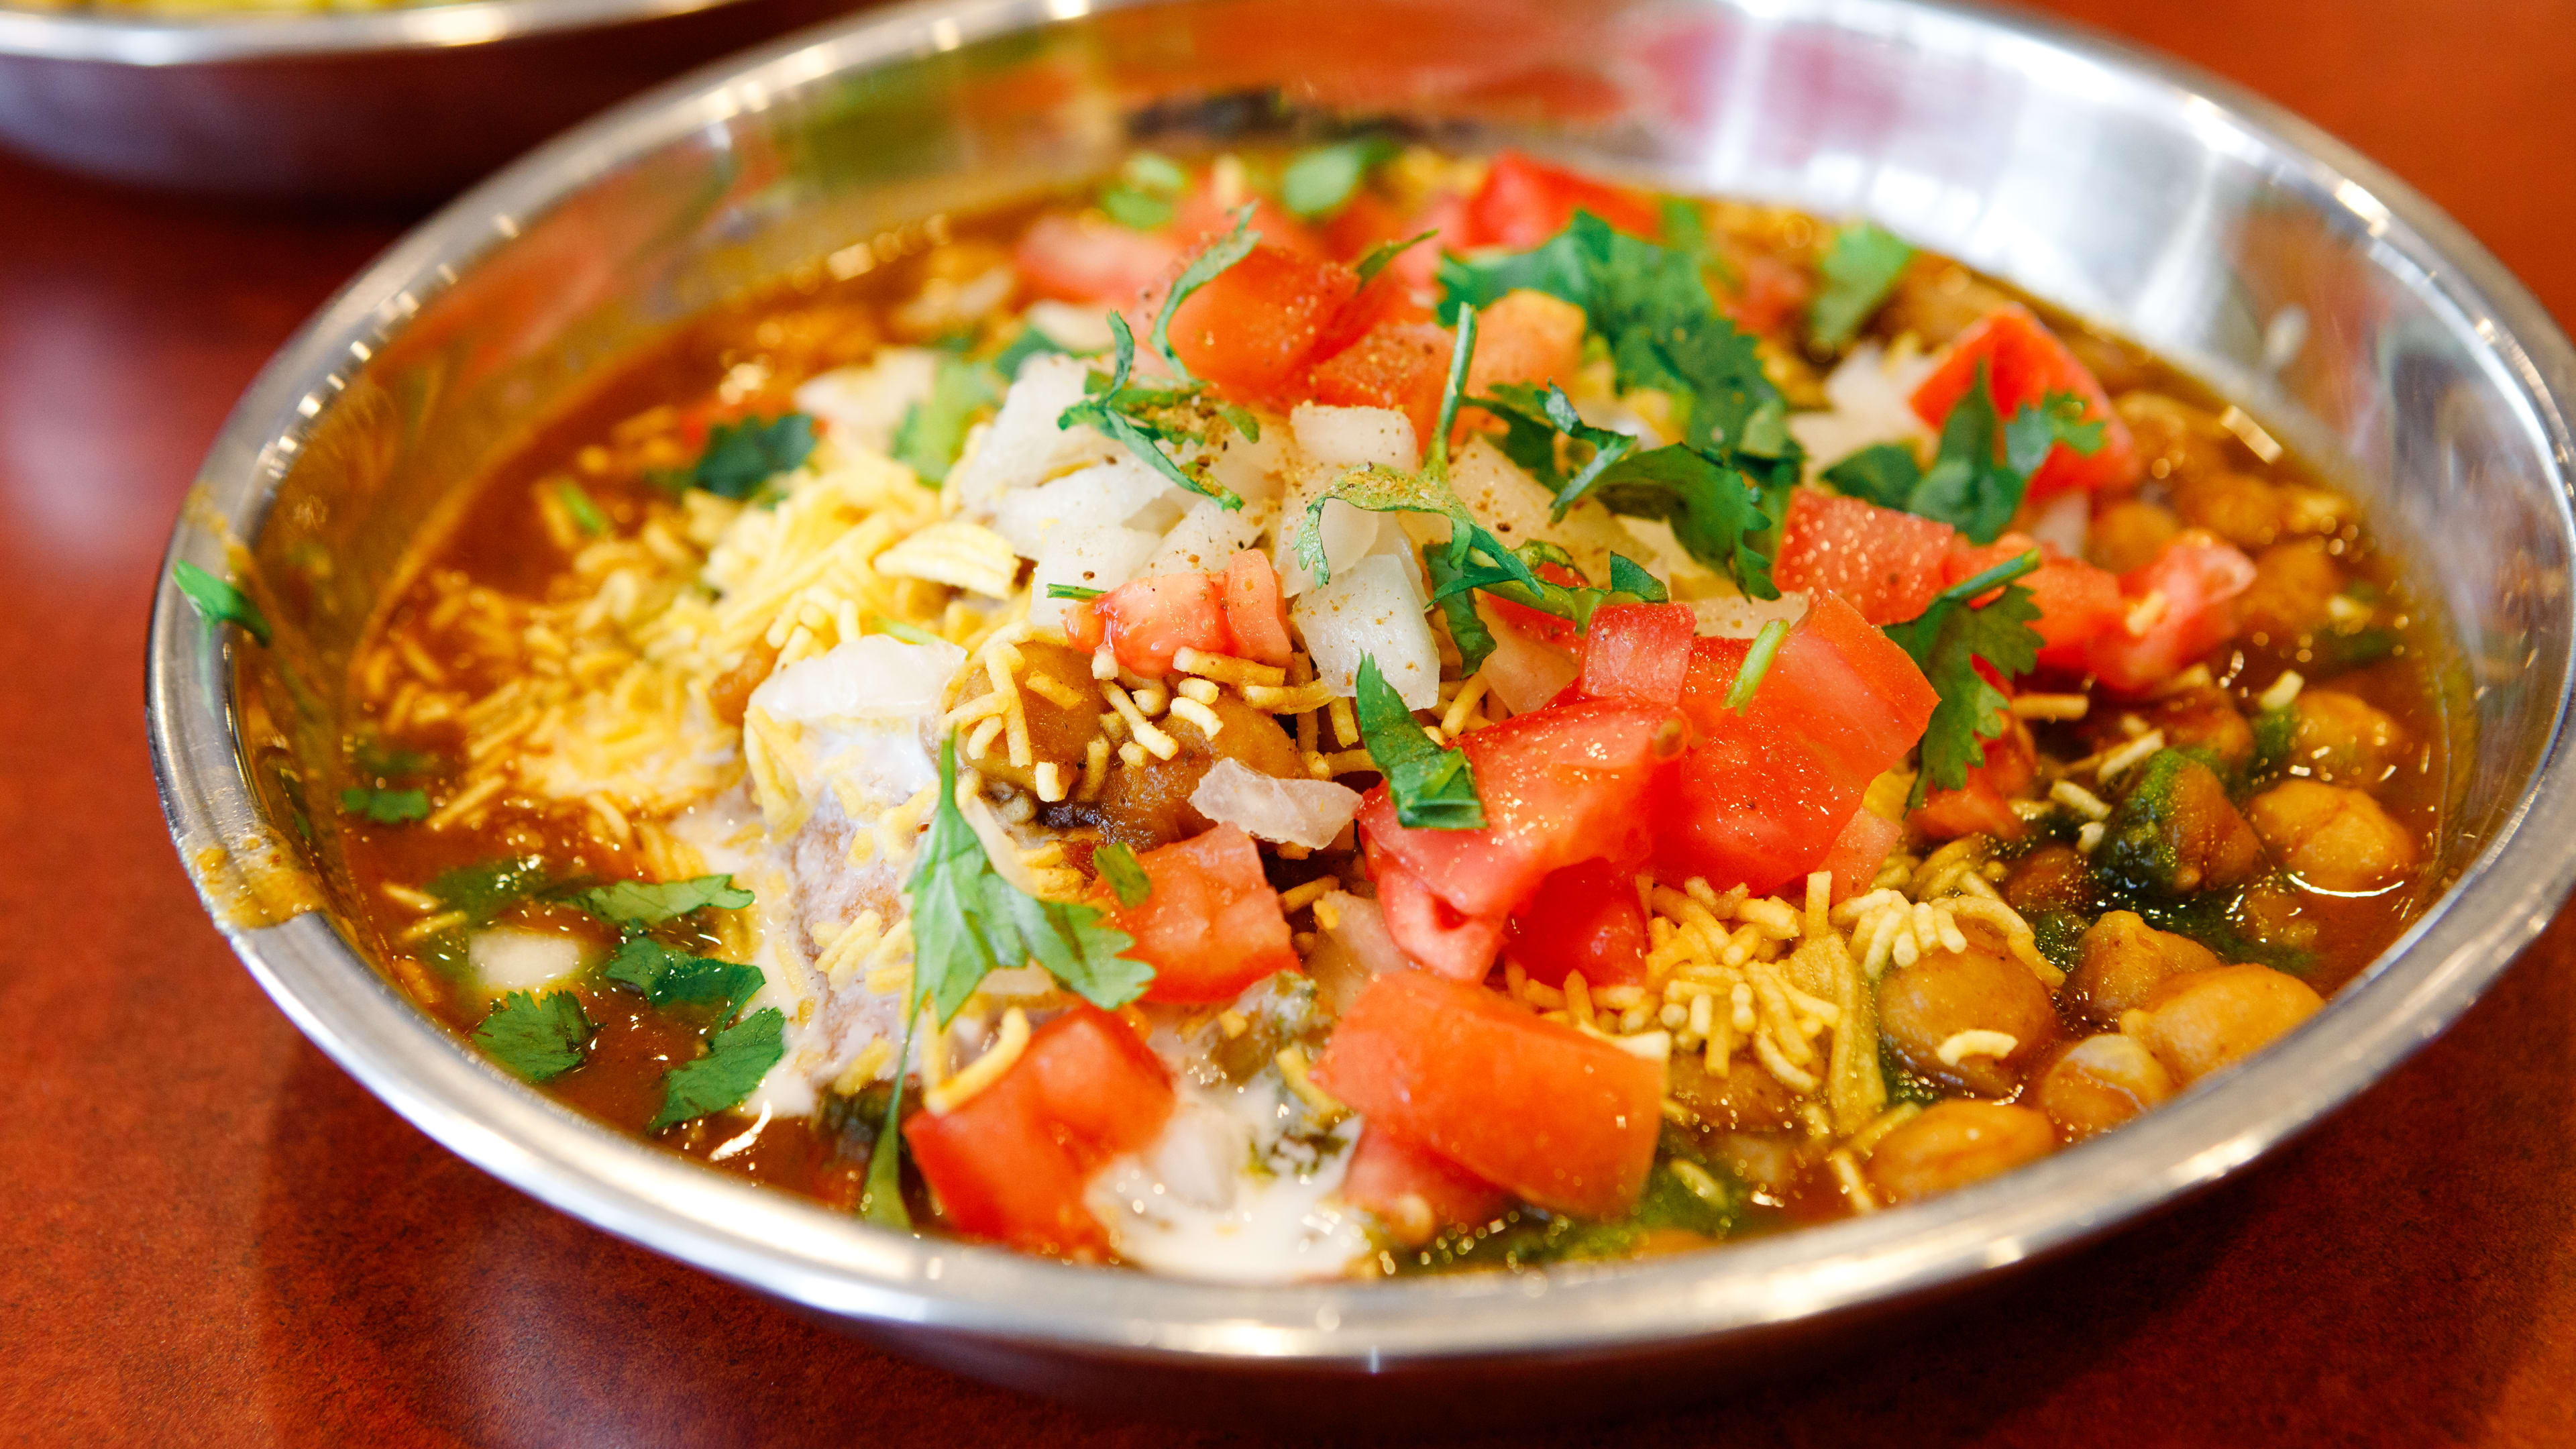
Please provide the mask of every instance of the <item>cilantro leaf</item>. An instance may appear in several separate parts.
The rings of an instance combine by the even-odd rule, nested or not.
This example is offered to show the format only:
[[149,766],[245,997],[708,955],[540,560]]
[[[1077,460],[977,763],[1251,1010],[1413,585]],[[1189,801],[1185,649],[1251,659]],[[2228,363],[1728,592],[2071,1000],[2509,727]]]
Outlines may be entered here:
[[1081,904],[1039,901],[1018,890],[995,871],[982,843],[956,803],[954,737],[942,742],[941,795],[907,884],[915,947],[912,1016],[926,997],[942,1024],[952,1017],[991,970],[1021,966],[1034,956],[1069,989],[1107,1010],[1136,999],[1152,976],[1151,969],[1120,955],[1134,944],[1131,936],[1099,925],[1101,912]]
[[[1883,627],[1883,633],[1911,656],[1940,696],[1922,739],[1921,763],[1907,807],[1920,806],[1931,788],[1957,789],[1965,785],[1968,770],[1985,761],[1985,741],[2002,737],[2008,727],[2008,698],[1976,668],[1979,660],[2009,679],[2035,668],[2042,639],[2029,625],[2041,615],[2028,589],[2010,582],[2040,567],[2040,555],[2034,550],[1998,564],[1946,589],[1915,619]],[[2000,586],[2001,595],[1981,607],[1971,602]]]
[[[1550,516],[1560,521],[1573,504],[1583,498],[1605,472],[1639,446],[1635,436],[1586,424],[1563,389],[1551,381],[1543,389],[1526,384],[1498,384],[1493,397],[1470,399],[1470,403],[1505,422],[1506,431],[1500,447],[1512,461],[1556,493]],[[1589,448],[1589,457],[1569,473],[1558,465],[1558,435]]]
[[1134,230],[1149,231],[1167,225],[1175,216],[1177,199],[1188,186],[1187,174],[1177,163],[1156,153],[1141,151],[1130,156],[1120,169],[1118,183],[1104,190],[1098,198],[1100,207],[1116,223]]
[[226,622],[235,623],[263,647],[271,643],[272,628],[255,602],[235,586],[192,563],[180,561],[173,565],[173,578],[196,611],[210,626]]
[[1725,707],[1739,714],[1748,711],[1762,680],[1767,674],[1789,632],[1787,621],[1775,618],[1766,622],[1758,632],[1724,698]]
[[672,1069],[663,1078],[664,1102],[646,1129],[655,1131],[731,1108],[745,1099],[785,1054],[783,1014],[775,1007],[763,1009],[710,1037],[707,1055]]
[[531,856],[498,859],[446,870],[426,883],[424,890],[450,909],[464,912],[470,919],[485,920],[517,902],[545,891],[552,880],[543,857]]
[[[1198,434],[1157,417],[1196,395],[1197,385],[1181,389],[1133,389],[1129,383],[1136,350],[1132,331],[1122,317],[1112,312],[1109,320],[1115,341],[1114,370],[1108,380],[1083,400],[1067,407],[1058,419],[1059,429],[1088,424],[1103,433],[1175,485],[1216,500],[1229,511],[1242,508],[1243,500],[1233,491],[1194,475],[1163,450],[1161,443],[1197,442]],[[1257,440],[1257,427],[1246,431]]]
[[708,906],[735,910],[753,904],[753,892],[734,886],[731,875],[713,874],[674,882],[619,881],[571,893],[565,902],[593,915],[631,929],[657,924]]
[[605,978],[633,987],[655,1006],[720,1002],[719,1020],[731,1020],[765,982],[764,974],[755,966],[692,955],[643,936],[626,940],[603,968]]
[[1662,519],[1671,525],[1677,539],[1693,556],[1730,574],[1747,596],[1763,599],[1780,597],[1772,575],[1777,532],[1786,510],[1787,489],[1758,487],[1744,472],[1726,465],[1710,452],[1685,445],[1672,445],[1617,459],[1592,486],[1593,493],[1616,514]]
[[1251,253],[1261,240],[1261,233],[1249,227],[1255,204],[1247,201],[1235,210],[1233,231],[1202,249],[1171,284],[1149,336],[1152,348],[1184,384],[1198,381],[1172,350],[1168,335],[1169,325],[1177,310],[1191,295]]
[[1948,523],[1977,544],[1989,544],[2004,531],[2020,507],[2032,476],[2060,441],[2082,455],[2100,449],[2104,425],[2086,421],[2081,397],[2060,391],[2018,409],[2008,422],[2000,419],[1993,399],[1989,367],[1981,361],[1974,381],[1944,421],[1938,454],[1930,469],[1920,468],[1910,450],[1899,444],[1881,444],[1863,449],[1827,468],[1822,476],[1847,495]]
[[989,368],[1005,379],[1015,380],[1023,366],[1032,358],[1044,355],[1091,356],[1092,352],[1070,346],[1035,324],[1025,324],[1011,341],[987,361]]
[[1384,136],[1366,136],[1302,151],[1289,162],[1281,177],[1280,198],[1283,207],[1301,218],[1320,219],[1342,210],[1374,169],[1397,154],[1398,147]]
[[1838,229],[1819,263],[1820,287],[1809,306],[1808,323],[1811,341],[1834,352],[1846,347],[1885,300],[1916,253],[1912,245],[1872,223],[1860,220]]
[[1486,828],[1487,821],[1470,764],[1461,747],[1435,745],[1369,656],[1364,656],[1357,675],[1356,711],[1365,745],[1388,784],[1400,824],[1409,828],[1473,830]]
[[1110,885],[1122,907],[1132,909],[1141,905],[1152,895],[1152,884],[1131,848],[1115,841],[1103,844],[1094,851],[1093,861],[1099,876]]
[[930,396],[909,406],[892,435],[890,451],[895,460],[909,466],[923,484],[941,485],[957,459],[967,434],[979,413],[1000,400],[990,367],[943,353],[936,359]]
[[587,491],[577,483],[567,479],[557,485],[556,496],[581,532],[594,537],[603,536],[612,530],[612,522]]
[[1104,590],[1069,584],[1052,583],[1047,586],[1046,598],[1059,600],[1084,601],[1099,598],[1104,594]]
[[545,1082],[583,1064],[583,1049],[596,1031],[576,996],[568,991],[540,995],[515,991],[504,995],[473,1034],[472,1039],[489,1057],[529,1082]]
[[1373,247],[1354,263],[1353,267],[1359,286],[1364,288],[1399,255],[1412,247],[1438,235],[1437,230],[1424,231],[1408,238],[1383,242]]
[[404,824],[425,818],[429,811],[427,792],[421,789],[395,790],[352,786],[343,790],[340,800],[343,811],[383,825]]
[[1669,602],[1669,592],[1664,583],[1643,566],[1625,556],[1613,553],[1610,557],[1609,568],[1612,593],[1632,596],[1640,602],[1654,604]]
[[679,485],[696,487],[726,499],[748,500],[775,476],[801,466],[815,447],[814,419],[804,413],[790,411],[770,421],[752,415],[731,423],[718,423],[710,428],[705,449],[691,468],[675,477]]

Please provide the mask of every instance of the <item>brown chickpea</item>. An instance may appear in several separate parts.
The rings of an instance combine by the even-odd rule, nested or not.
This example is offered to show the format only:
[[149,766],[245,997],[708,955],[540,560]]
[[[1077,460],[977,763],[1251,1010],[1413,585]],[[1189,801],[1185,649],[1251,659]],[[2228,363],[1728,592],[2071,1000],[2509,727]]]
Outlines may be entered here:
[[2110,504],[2093,517],[2085,541],[2086,560],[2110,572],[2126,574],[2148,565],[2181,530],[2181,523],[2171,510],[2157,504],[2131,499]]
[[2247,809],[2252,825],[2279,862],[2305,886],[2328,891],[2355,892],[2375,889],[2401,878],[2417,864],[2417,844],[2412,834],[2362,791],[2305,780],[2289,780],[2254,798]]
[[[1935,951],[1889,973],[1878,990],[1883,1037],[1910,1069],[1926,1078],[1986,1096],[2009,1096],[2031,1064],[2055,1039],[2059,1030],[2049,993],[2027,966],[1972,944],[1970,951]],[[2001,1032],[2016,1043],[2005,1056],[1963,1055],[1955,1064],[1942,1061],[1939,1049],[1960,1033],[1970,1031]]]
[[2076,1018],[2106,1027],[2115,1026],[2123,1013],[2142,1004],[2153,991],[2178,974],[2215,968],[2223,964],[2209,949],[2186,937],[2154,929],[2132,911],[2110,911],[2101,916],[2079,941],[2079,960],[2065,987],[2065,1001]]
[[1889,1133],[1874,1149],[1866,1172],[1873,1188],[1890,1203],[1908,1202],[1947,1192],[2036,1161],[2054,1151],[2059,1141],[2047,1117],[2029,1108],[1975,1101],[1947,1101],[1934,1105]]
[[2349,693],[2328,689],[2303,690],[2294,704],[2295,722],[2287,763],[2317,781],[2367,787],[2380,783],[2411,745],[2408,733],[2392,716]]
[[2089,873],[2083,855],[2070,845],[2052,844],[2032,851],[2014,866],[2001,887],[2006,902],[2022,913],[2050,910],[2085,910],[2090,899]]
[[2267,967],[2247,964],[2189,973],[2169,980],[2149,996],[2137,1015],[2127,1018],[2122,1029],[2148,1048],[2181,1085],[2188,1086],[2255,1053],[2322,1008],[2322,998],[2303,981]]
[[2321,539],[2306,538],[2274,544],[2255,557],[2256,579],[2237,603],[2241,628],[2285,643],[2326,627],[2331,621],[2330,601],[2343,590],[2348,579]]
[[2088,1037],[2053,1055],[2038,1071],[2024,1100],[2048,1117],[2063,1141],[2075,1142],[2123,1124],[2170,1099],[2177,1089],[2170,1072],[2140,1041],[2120,1034],[2106,1033]]

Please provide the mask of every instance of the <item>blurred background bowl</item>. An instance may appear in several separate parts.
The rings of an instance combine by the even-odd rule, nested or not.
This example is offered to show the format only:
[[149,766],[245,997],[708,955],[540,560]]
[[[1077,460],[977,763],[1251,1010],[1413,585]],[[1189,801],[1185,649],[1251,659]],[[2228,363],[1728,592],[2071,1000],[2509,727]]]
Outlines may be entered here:
[[856,7],[852,0],[482,0],[472,3],[351,11],[0,10],[0,144],[69,170],[175,190],[280,199],[403,204],[441,200],[544,138],[648,86],[737,49]]
[[[2576,788],[2562,729],[2576,640],[2567,412],[2576,359],[2537,303],[2472,240],[2403,185],[2305,124],[2194,73],[2021,18],[1886,0],[1350,0],[1086,5],[1085,0],[962,0],[858,18],[680,81],[551,143],[416,229],[323,309],[246,394],[201,471],[204,503],[174,535],[172,557],[223,569],[226,530],[247,540],[276,599],[277,651],[321,694],[243,693],[226,645],[161,589],[148,670],[152,739],[171,830],[236,950],[290,1018],[369,1089],[461,1156],[587,1221],[912,1353],[1018,1385],[1139,1407],[1276,1402],[1310,1422],[1413,1398],[1489,1416],[1691,1394],[1781,1350],[1848,1341],[1851,1324],[2079,1243],[2220,1179],[2347,1100],[2454,1019],[2546,922],[2576,872]],[[1357,116],[1466,148],[1514,144],[1641,181],[1870,218],[2145,343],[2223,392],[2365,500],[2458,649],[2439,679],[2457,712],[2438,904],[2315,1019],[2264,1054],[2125,1130],[1936,1201],[1694,1254],[1536,1272],[1251,1289],[1068,1267],[969,1244],[888,1234],[608,1131],[500,1072],[420,1013],[352,946],[331,812],[290,825],[290,780],[335,748],[349,653],[416,542],[541,418],[683,318],[783,280],[855,275],[926,220],[1096,178],[1140,142],[1180,150],[1301,136]]]

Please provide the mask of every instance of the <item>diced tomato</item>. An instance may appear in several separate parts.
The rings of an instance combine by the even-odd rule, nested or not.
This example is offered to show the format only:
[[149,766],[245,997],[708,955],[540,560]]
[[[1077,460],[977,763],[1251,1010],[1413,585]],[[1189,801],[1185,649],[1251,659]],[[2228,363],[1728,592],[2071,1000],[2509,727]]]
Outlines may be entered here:
[[1326,358],[1313,369],[1307,385],[1314,401],[1330,405],[1378,407],[1402,411],[1413,421],[1417,438],[1427,443],[1435,427],[1455,341],[1447,330],[1429,322],[1391,322],[1377,326],[1348,347]]
[[[1312,360],[1327,327],[1357,292],[1357,277],[1350,268],[1307,253],[1265,242],[1187,297],[1174,314],[1169,333],[1173,351],[1194,373],[1230,395],[1254,401],[1287,402]],[[1149,290],[1128,317],[1140,340],[1145,337],[1168,289],[1168,282]]]
[[1136,942],[1127,954],[1155,969],[1146,993],[1148,1000],[1191,1003],[1230,1001],[1257,980],[1299,966],[1279,899],[1264,877],[1260,854],[1251,836],[1235,826],[1220,825],[1195,837],[1140,853],[1137,859],[1153,889],[1143,902],[1133,907],[1120,905],[1105,883],[1095,888],[1092,899]]
[[[1829,594],[1811,599],[1807,614],[1789,634],[1759,686],[1749,713],[1810,741],[1826,764],[1860,786],[1899,762],[1921,736],[1940,697],[1911,658],[1845,602]],[[1684,705],[1697,720],[1704,711],[1686,699]]]
[[1679,703],[1691,660],[1696,620],[1689,606],[1680,604],[1605,605],[1595,610],[1584,640],[1578,688],[1583,695],[1594,698],[1629,697],[1665,704]]
[[1390,202],[1364,187],[1355,192],[1340,210],[1322,222],[1317,232],[1327,254],[1346,263],[1355,263],[1376,246],[1412,236],[1425,228],[1407,225],[1407,218]]
[[1415,296],[1436,295],[1439,256],[1445,251],[1459,251],[1472,247],[1466,197],[1445,193],[1429,203],[1418,217],[1398,230],[1392,239],[1402,240],[1430,230],[1433,236],[1397,254],[1389,263],[1385,272]]
[[1084,1185],[1102,1162],[1151,1143],[1169,1117],[1173,1099],[1168,1075],[1157,1058],[1124,1022],[1089,1005],[1080,1005],[1033,1033],[1019,1060],[995,1083],[949,1113],[918,1112],[905,1123],[904,1138],[952,1226],[969,1236],[1003,1241],[1021,1250],[1058,1256],[1096,1258],[1108,1253],[1108,1236],[1083,1203]]
[[1467,246],[1522,250],[1537,246],[1564,229],[1577,211],[1588,211],[1619,230],[1650,239],[1659,232],[1660,218],[1653,204],[1637,193],[1612,187],[1536,161],[1517,151],[1504,151],[1493,158],[1485,182],[1466,204]]
[[[1401,325],[1429,325],[1435,321],[1432,309],[1390,272],[1383,271],[1360,289],[1323,329],[1313,356],[1319,359],[1332,359],[1381,327]],[[1448,343],[1442,342],[1442,365],[1445,370]]]
[[2004,736],[1985,742],[1985,763],[1971,767],[1961,788],[1929,790],[1924,804],[1910,813],[1909,820],[1928,839],[1943,840],[1974,833],[1985,833],[2003,840],[2018,840],[2028,826],[2011,808],[2011,800],[2026,790],[2036,772],[2036,748],[2026,724],[2011,718]]
[[1061,626],[1070,647],[1086,652],[1095,651],[1106,638],[1106,622],[1091,600],[1068,602],[1061,612]]
[[1903,836],[1903,827],[1865,808],[1854,813],[1817,868],[1832,873],[1831,900],[1837,904],[1870,890],[1880,868]]
[[1479,311],[1475,354],[1470,361],[1466,392],[1483,396],[1499,383],[1545,384],[1569,382],[1582,364],[1582,347],[1588,324],[1584,309],[1547,293],[1526,289],[1512,291]]
[[1339,1192],[1346,1201],[1372,1212],[1410,1241],[1421,1228],[1484,1222],[1499,1214],[1508,1204],[1507,1194],[1453,1162],[1384,1130],[1365,1128],[1353,1151]]
[[1703,876],[1720,889],[1740,883],[1759,893],[1818,869],[1850,821],[1869,782],[1903,758],[1919,737],[1939,699],[1912,660],[1836,596],[1820,592],[1782,645],[1742,715],[1722,703],[1748,651],[1744,640],[1698,640],[1681,704],[1702,737],[1654,794],[1657,871],[1669,879]]
[[2233,600],[2253,584],[2255,567],[2242,552],[2204,532],[2193,529],[2173,538],[2150,563],[2120,579],[2125,612],[2121,622],[2094,637],[2086,660],[2102,683],[2115,691],[2134,694],[2152,689],[2235,633]]
[[1476,982],[1486,977],[1504,936],[1504,921],[1494,916],[1468,916],[1442,899],[1402,864],[1391,859],[1373,862],[1381,912],[1389,933],[1399,950],[1421,969],[1453,980]]
[[1794,491],[1773,576],[1782,589],[1839,594],[1871,624],[1899,623],[1920,615],[1944,586],[1944,565],[1959,536],[1953,528],[1930,519],[1809,488]]
[[1034,220],[1016,245],[1013,261],[1021,279],[1036,294],[1067,301],[1126,304],[1172,273],[1180,251],[1168,236],[1141,232],[1096,219],[1088,220],[1050,212]]
[[1513,917],[1505,952],[1532,978],[1560,987],[1570,972],[1579,971],[1591,986],[1646,982],[1647,925],[1637,892],[1635,871],[1605,861],[1592,861],[1556,872],[1543,880],[1533,900]]
[[1581,700],[1541,709],[1471,732],[1461,742],[1476,777],[1488,822],[1484,830],[1409,829],[1400,825],[1384,785],[1370,792],[1358,816],[1373,860],[1399,864],[1459,913],[1497,923],[1530,898],[1547,874],[1593,858],[1634,859],[1643,854],[1638,804],[1658,768],[1687,742],[1687,724],[1675,710],[1642,700]]
[[1920,384],[1910,400],[1914,412],[1931,427],[1940,428],[1957,402],[1972,389],[1980,365],[1988,367],[1993,398],[1999,416],[2008,419],[2024,404],[2037,404],[2049,393],[2070,392],[2084,400],[2086,420],[2103,424],[2102,446],[2091,455],[2082,455],[2060,442],[2030,480],[2028,496],[2036,499],[2073,488],[2096,490],[2127,488],[2137,482],[2142,471],[2133,437],[2093,375],[2028,309],[2016,304],[1997,309],[1960,334],[1944,362]]
[[[1584,634],[1572,621],[1490,595],[1484,595],[1479,606],[1491,611],[1496,618],[1535,640],[1560,648],[1579,648]],[[1589,582],[1576,569],[1551,563],[1540,563],[1532,570],[1542,578],[1571,587],[1583,587]]]
[[2046,668],[2081,671],[2092,640],[2106,630],[2117,627],[2126,610],[2117,576],[2084,561],[2069,558],[2020,534],[2006,534],[1991,546],[1980,548],[1962,542],[1953,549],[1946,566],[1945,587],[2039,547],[2044,557],[2040,568],[2017,581],[2030,591],[2041,615],[2032,626],[2044,639],[2038,662]]
[[1264,244],[1322,258],[1329,250],[1313,229],[1267,197],[1240,197],[1230,206],[1219,203],[1208,178],[1202,177],[1178,202],[1167,231],[1185,250],[1194,251],[1232,232],[1235,212],[1247,198],[1254,203],[1250,229],[1258,233]]
[[1286,666],[1292,651],[1285,606],[1277,573],[1266,555],[1256,550],[1243,550],[1231,557],[1224,574],[1225,618],[1240,657],[1271,665]]
[[1177,651],[1185,646],[1220,655],[1233,652],[1234,642],[1227,618],[1225,591],[1220,576],[1202,571],[1133,579],[1088,603],[1104,624],[1107,638],[1119,662],[1138,675],[1151,678],[1168,674]]
[[1384,1131],[1440,1156],[1540,1207],[1596,1218],[1616,1218],[1634,1206],[1652,1164],[1660,1123],[1664,1068],[1569,1027],[1546,1021],[1489,990],[1401,970],[1374,979],[1341,1020],[1312,1071],[1316,1083],[1363,1114],[1369,1132]]
[[1806,270],[1766,254],[1753,254],[1738,259],[1743,285],[1723,298],[1720,309],[1743,329],[1757,334],[1774,335],[1803,310],[1813,290],[1813,278]]

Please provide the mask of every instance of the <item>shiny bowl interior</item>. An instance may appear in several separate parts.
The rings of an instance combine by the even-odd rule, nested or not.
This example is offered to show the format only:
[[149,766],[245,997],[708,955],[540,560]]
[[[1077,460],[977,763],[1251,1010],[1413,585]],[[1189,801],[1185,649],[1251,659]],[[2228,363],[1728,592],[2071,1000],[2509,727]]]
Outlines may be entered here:
[[[1119,1381],[1100,1366],[1284,1378],[1375,1373],[1383,1382],[1476,1381],[1538,1356],[1614,1369],[1744,1356],[2083,1240],[2218,1179],[2343,1102],[2453,1020],[2552,915],[2575,873],[2576,796],[2561,734],[2571,677],[2570,348],[2539,308],[2471,239],[2403,186],[2309,127],[2192,73],[2022,19],[1888,0],[1615,0],[1574,13],[1548,0],[1225,0],[1087,8],[1078,0],[969,0],[910,6],[787,43],[681,81],[550,144],[414,231],[321,311],[244,398],[203,468],[206,502],[175,534],[171,556],[221,569],[218,514],[276,579],[319,546],[329,577],[279,595],[280,653],[323,697],[301,722],[240,691],[226,654],[167,586],[156,602],[149,674],[152,741],[171,828],[236,950],[299,1027],[394,1109],[487,1171],[601,1227],[811,1311],[971,1369],[1067,1389]],[[274,767],[328,743],[349,653],[413,540],[447,516],[466,482],[626,350],[705,306],[804,267],[851,265],[878,232],[1098,173],[1140,137],[1168,146],[1281,131],[1340,115],[1393,116],[1464,146],[1513,142],[1667,185],[1870,217],[2139,340],[2221,389],[2363,497],[2445,616],[2459,654],[2444,680],[2461,713],[2439,903],[2319,1017],[2262,1057],[2124,1131],[1953,1197],[1779,1237],[1636,1265],[1254,1290],[1072,1268],[958,1243],[897,1236],[710,1172],[589,1123],[480,1061],[404,1001],[342,933],[329,821],[309,846],[284,827]],[[264,925],[306,891],[324,908]]]

